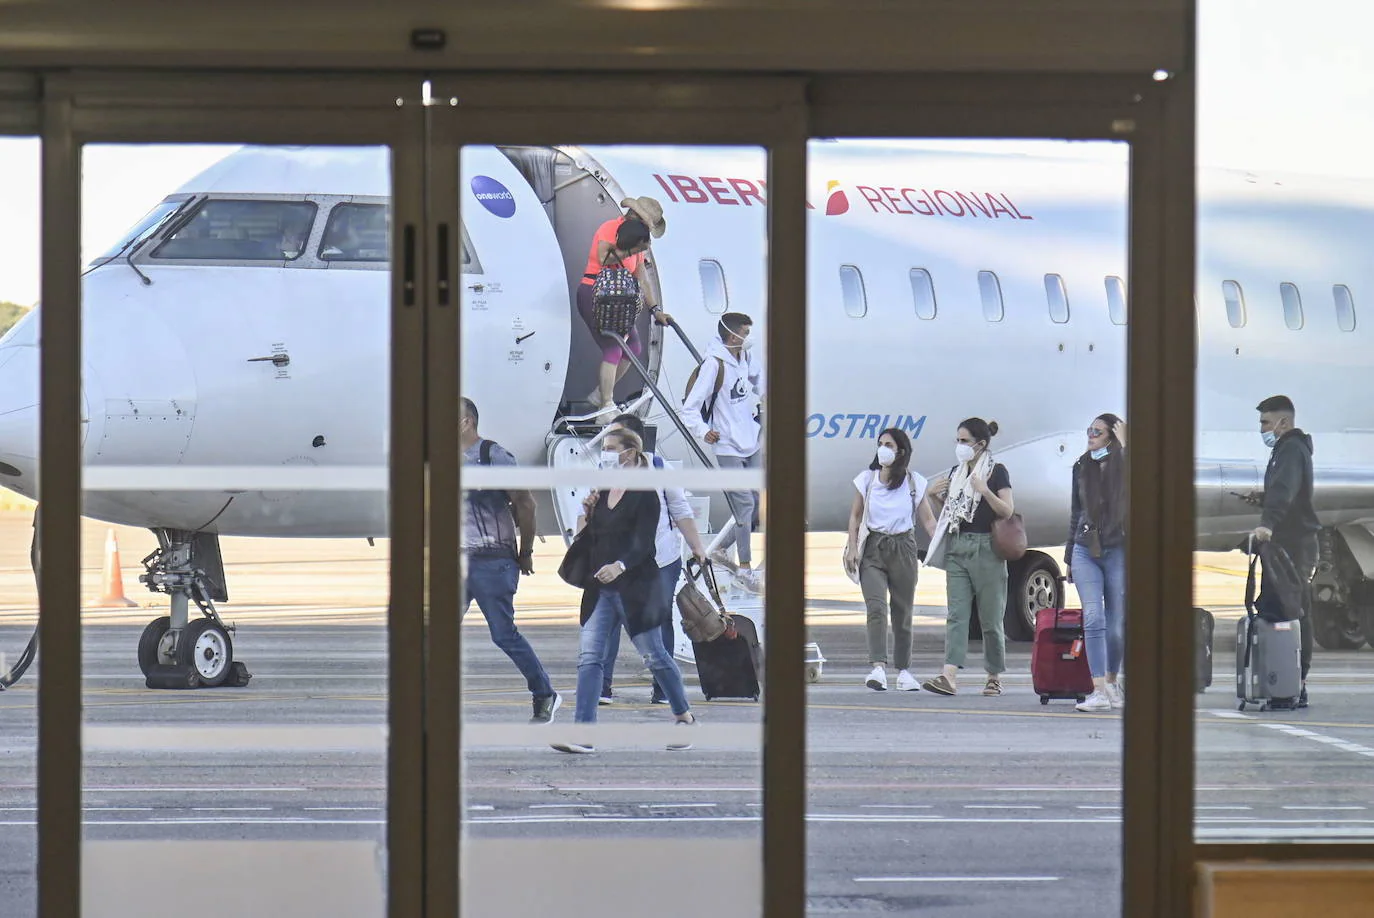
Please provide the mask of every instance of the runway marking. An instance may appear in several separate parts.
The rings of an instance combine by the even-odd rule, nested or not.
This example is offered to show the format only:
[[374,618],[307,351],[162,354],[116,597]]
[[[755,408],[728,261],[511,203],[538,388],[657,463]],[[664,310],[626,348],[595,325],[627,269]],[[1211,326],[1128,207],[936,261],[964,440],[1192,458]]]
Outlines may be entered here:
[[1284,805],[1281,809],[1288,810],[1313,811],[1363,811],[1367,807],[1355,805],[1348,806],[1334,805],[1321,806],[1315,805]]
[[272,811],[273,807],[192,807],[188,808],[193,812],[268,812]]
[[322,812],[346,812],[383,811],[385,807],[365,806],[327,806],[323,807],[302,807],[302,811],[311,812],[317,811]]
[[1061,877],[1035,876],[1011,877],[978,877],[974,876],[962,877],[940,877],[855,877],[853,881],[857,883],[964,883],[968,882],[989,883],[1050,882],[1060,881]]
[[932,809],[933,805],[920,805],[876,804],[863,804],[861,808],[886,809]]
[[666,803],[664,804],[641,804],[637,806],[641,809],[661,809],[665,808],[669,809],[690,808],[713,808],[718,805],[715,803]]
[[1038,805],[1022,805],[1000,804],[993,804],[991,805],[964,805],[964,809],[1008,810],[1038,810],[1043,808]]
[[563,803],[561,804],[532,804],[527,807],[530,809],[550,809],[573,808],[579,809],[588,808],[604,808],[605,804],[595,804]]
[[1113,805],[1078,805],[1074,808],[1084,810],[1117,810],[1121,809],[1121,804],[1115,804]]
[[1307,739],[1367,757],[1374,758],[1374,748],[1318,733],[1317,732],[1280,723],[1260,723],[1263,727],[1301,738]]
[[834,710],[852,712],[857,711],[879,713],[933,714],[978,717],[1033,718],[1068,719],[1086,721],[1094,719],[1121,722],[1123,718],[1118,714],[1095,714],[1079,712],[1070,707],[1063,711],[1003,711],[983,709],[916,707],[906,707],[860,704],[829,704],[809,702],[807,706],[809,710]]
[[1200,810],[1219,811],[1223,810],[1246,811],[1251,811],[1253,807],[1240,805],[1231,806],[1223,805],[1195,805],[1194,810]]

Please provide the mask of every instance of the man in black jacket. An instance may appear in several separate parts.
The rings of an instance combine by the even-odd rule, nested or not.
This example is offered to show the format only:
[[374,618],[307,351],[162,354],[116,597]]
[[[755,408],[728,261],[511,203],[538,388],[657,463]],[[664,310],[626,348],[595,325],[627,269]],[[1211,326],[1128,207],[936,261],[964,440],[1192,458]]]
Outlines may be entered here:
[[[1271,540],[1287,552],[1304,583],[1309,584],[1314,573],[1319,551],[1317,535],[1321,527],[1313,506],[1313,446],[1311,437],[1295,425],[1295,407],[1287,396],[1277,395],[1266,399],[1258,405],[1261,436],[1272,451],[1265,473],[1261,522],[1252,534],[1258,542]],[[1304,595],[1304,614],[1301,629],[1301,674],[1303,682],[1298,707],[1307,707],[1306,681],[1312,657],[1311,595],[1309,586]]]

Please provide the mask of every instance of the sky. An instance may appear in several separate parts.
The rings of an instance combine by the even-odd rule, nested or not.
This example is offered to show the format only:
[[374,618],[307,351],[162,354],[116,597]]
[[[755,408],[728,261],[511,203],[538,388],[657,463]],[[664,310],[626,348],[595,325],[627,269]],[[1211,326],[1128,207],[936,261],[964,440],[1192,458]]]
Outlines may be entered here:
[[[1369,36],[1374,33],[1374,3],[1361,0],[1200,0],[1198,31],[1198,162],[1203,165],[1374,179],[1374,68],[1365,65]],[[104,146],[86,148],[83,163],[83,262],[101,253],[166,195],[234,148],[223,146]],[[0,137],[0,299],[32,305],[39,297],[39,149],[36,140]]]

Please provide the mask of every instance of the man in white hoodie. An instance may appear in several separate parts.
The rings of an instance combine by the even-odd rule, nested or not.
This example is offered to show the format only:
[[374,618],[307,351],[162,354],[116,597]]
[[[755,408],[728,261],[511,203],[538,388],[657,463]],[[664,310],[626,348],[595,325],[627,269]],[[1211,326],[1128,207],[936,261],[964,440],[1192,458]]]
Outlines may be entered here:
[[[720,338],[711,340],[696,379],[686,395],[680,414],[689,430],[712,447],[720,468],[753,469],[762,468],[761,416],[764,379],[759,359],[750,353],[752,321],[747,314],[730,312],[722,315],[717,326]],[[735,521],[734,536],[721,547],[726,551],[732,543],[736,546],[739,563],[739,578],[745,586],[757,590],[760,580],[752,568],[751,531],[756,521],[759,496],[757,491],[745,490],[724,492]]]

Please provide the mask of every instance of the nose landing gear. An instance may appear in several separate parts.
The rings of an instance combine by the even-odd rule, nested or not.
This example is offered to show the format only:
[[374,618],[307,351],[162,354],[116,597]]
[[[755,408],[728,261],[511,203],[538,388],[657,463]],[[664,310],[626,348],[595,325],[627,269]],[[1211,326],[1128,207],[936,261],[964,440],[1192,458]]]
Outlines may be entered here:
[[[217,535],[176,530],[154,530],[160,546],[142,561],[146,572],[138,578],[153,592],[170,596],[170,614],[154,619],[145,628],[138,645],[138,662],[148,688],[187,689],[201,687],[246,686],[251,677],[244,664],[233,659],[232,625],[226,625],[215,608],[214,600],[227,601]],[[189,606],[193,600],[204,617],[189,621]]]

